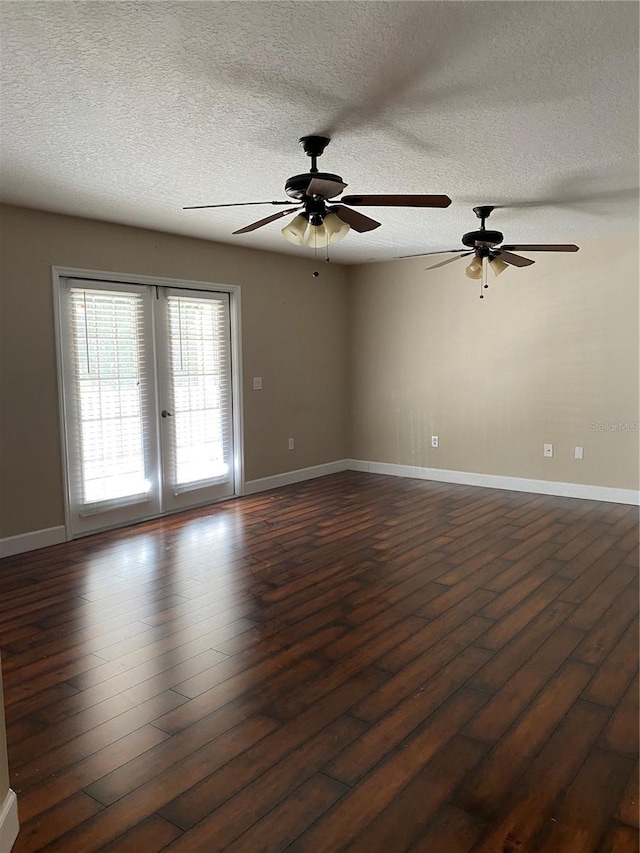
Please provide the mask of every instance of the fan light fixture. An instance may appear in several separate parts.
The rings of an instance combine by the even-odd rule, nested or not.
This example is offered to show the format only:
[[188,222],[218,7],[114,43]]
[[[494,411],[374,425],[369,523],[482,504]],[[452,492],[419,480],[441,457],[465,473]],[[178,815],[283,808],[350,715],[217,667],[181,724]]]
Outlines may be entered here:
[[297,245],[303,245],[305,235],[308,225],[308,219],[302,214],[298,214],[294,219],[283,228],[281,230],[282,235],[291,242]]
[[324,225],[329,238],[329,242],[334,243],[341,241],[346,236],[350,230],[350,225],[342,220],[334,213],[328,213],[324,219]]
[[480,280],[482,277],[482,272],[483,268],[482,259],[475,256],[472,261],[468,265],[465,270],[465,275],[469,278],[475,280]]
[[510,266],[499,258],[492,258],[488,261],[492,269],[493,273],[497,276],[499,275]]
[[322,246],[342,240],[350,230],[350,226],[333,213],[328,213],[318,222],[310,221],[310,217],[305,213],[297,215],[288,225],[281,229],[282,235],[291,242],[297,245]]

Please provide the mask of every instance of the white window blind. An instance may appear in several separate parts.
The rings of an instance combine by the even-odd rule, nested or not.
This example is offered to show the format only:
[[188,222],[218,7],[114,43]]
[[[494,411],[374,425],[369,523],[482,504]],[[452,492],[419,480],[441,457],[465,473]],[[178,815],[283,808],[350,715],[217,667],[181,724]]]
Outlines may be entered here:
[[228,479],[230,475],[231,447],[231,380],[228,296],[222,295],[203,297],[170,294],[167,298],[168,331],[169,339],[171,419],[170,426],[173,436],[168,453],[169,479],[175,494],[199,487],[205,482],[211,483]]
[[144,311],[143,294],[71,287],[69,294],[69,327],[72,338],[72,394],[71,407],[75,415],[69,424],[76,459],[74,491],[77,505],[118,504],[144,498],[150,490],[146,414],[147,382],[145,375]]

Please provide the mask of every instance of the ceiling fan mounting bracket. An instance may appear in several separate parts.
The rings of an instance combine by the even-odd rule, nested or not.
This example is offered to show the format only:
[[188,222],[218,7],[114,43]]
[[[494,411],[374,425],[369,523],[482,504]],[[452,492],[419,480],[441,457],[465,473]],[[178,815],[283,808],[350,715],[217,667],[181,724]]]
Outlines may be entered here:
[[474,207],[473,209],[477,217],[482,220],[486,220],[494,209],[495,206],[485,205]]
[[328,137],[312,135],[300,137],[299,143],[307,155],[311,157],[317,157],[321,156],[330,141]]

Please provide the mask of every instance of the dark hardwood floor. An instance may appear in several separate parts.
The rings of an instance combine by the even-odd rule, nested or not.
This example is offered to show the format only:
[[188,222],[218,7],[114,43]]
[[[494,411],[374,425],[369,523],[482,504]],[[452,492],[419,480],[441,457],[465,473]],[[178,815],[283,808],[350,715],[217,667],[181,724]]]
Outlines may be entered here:
[[385,477],[350,472],[229,502],[0,561],[0,627],[12,785],[17,794],[22,829],[14,851],[151,853],[162,850],[199,853],[220,851],[434,853],[631,853],[638,850],[638,510],[628,506]]

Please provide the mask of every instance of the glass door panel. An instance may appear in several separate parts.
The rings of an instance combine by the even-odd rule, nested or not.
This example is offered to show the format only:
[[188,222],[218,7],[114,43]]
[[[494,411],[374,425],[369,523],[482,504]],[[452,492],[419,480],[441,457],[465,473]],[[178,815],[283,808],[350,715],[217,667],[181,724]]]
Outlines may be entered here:
[[161,441],[164,477],[163,501],[168,510],[219,499],[234,494],[229,299],[227,294],[164,290],[159,295],[158,334],[160,399],[165,407],[161,413]]
[[60,294],[60,334],[63,382],[65,439],[67,452],[69,520],[73,536],[140,520],[174,510],[210,502],[234,495],[233,438],[229,294],[164,289],[146,285],[121,285],[77,279],[65,279]]

